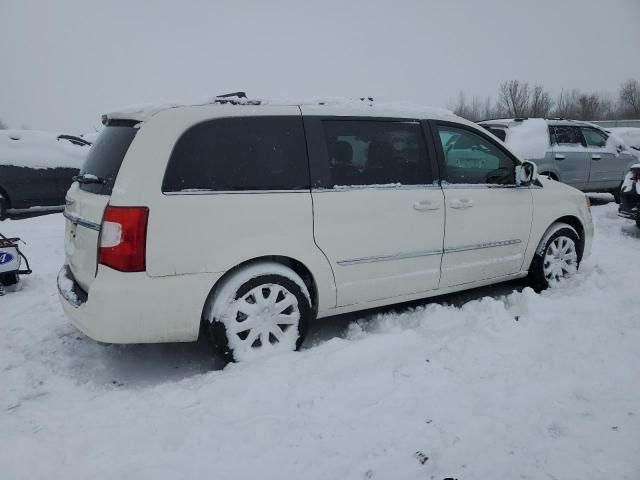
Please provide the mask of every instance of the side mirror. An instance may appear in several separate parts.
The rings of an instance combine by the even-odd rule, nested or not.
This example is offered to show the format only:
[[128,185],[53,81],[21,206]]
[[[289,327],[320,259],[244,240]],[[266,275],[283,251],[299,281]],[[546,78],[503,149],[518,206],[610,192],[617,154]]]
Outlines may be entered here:
[[520,165],[516,167],[516,182],[517,186],[529,186],[538,179],[538,172],[537,167],[535,163],[529,161],[525,161]]

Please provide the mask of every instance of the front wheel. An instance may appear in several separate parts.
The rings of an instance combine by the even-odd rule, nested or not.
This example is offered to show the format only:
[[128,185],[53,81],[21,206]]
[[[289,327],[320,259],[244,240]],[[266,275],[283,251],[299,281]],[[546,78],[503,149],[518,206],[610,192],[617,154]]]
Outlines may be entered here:
[[303,342],[312,314],[312,309],[308,290],[301,278],[293,271],[282,265],[266,263],[257,264],[235,273],[217,290],[206,318],[208,322],[210,336],[215,349],[230,361],[244,361],[265,356],[273,353],[297,350]]
[[559,225],[551,235],[545,235],[533,259],[529,274],[534,286],[540,289],[556,288],[565,280],[573,276],[577,273],[581,256],[579,251],[580,239],[575,229],[568,225]]

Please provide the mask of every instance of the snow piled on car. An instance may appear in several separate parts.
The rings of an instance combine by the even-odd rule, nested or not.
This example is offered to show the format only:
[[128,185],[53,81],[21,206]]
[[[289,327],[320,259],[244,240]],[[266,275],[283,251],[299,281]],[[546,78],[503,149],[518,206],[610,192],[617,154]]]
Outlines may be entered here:
[[636,151],[640,150],[640,128],[634,127],[615,127],[606,129],[623,140],[627,146],[634,148]]
[[640,467],[640,298],[636,287],[640,232],[632,221],[618,219],[615,204],[592,207],[596,230],[592,254],[575,277],[557,289],[538,294],[512,283],[442,297],[431,303],[325,319],[316,323],[303,351],[240,364],[223,365],[211,358],[207,344],[114,346],[96,344],[71,326],[58,304],[55,279],[64,257],[64,220],[60,214],[2,223],[3,234],[23,237],[34,273],[24,279],[19,290],[0,298],[0,462],[3,479],[51,478],[80,479],[164,479],[187,478],[270,479],[475,479],[504,478],[554,479],[637,478]]
[[89,146],[76,145],[65,139],[58,139],[59,134],[50,132],[27,130],[0,130],[0,165],[8,165],[41,169],[62,167],[80,169],[89,151]]
[[505,143],[515,153],[523,159],[530,160],[543,159],[550,147],[549,142],[549,136],[547,122],[543,119],[526,119],[526,120],[515,122],[511,124],[507,132]]

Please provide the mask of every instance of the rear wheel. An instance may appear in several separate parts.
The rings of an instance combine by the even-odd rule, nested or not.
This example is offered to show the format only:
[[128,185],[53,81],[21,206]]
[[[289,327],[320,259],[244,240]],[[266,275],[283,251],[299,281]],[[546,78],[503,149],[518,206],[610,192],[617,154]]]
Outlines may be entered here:
[[577,273],[581,257],[580,246],[580,239],[576,231],[570,225],[560,224],[552,235],[543,237],[542,243],[538,248],[531,265],[529,275],[534,287],[539,289],[556,288],[565,280],[573,276]]
[[230,361],[243,361],[262,357],[273,353],[297,350],[303,342],[312,314],[312,310],[308,290],[300,277],[288,268],[276,263],[264,262],[236,272],[219,287],[214,295],[212,303],[205,317],[212,342],[216,350]]

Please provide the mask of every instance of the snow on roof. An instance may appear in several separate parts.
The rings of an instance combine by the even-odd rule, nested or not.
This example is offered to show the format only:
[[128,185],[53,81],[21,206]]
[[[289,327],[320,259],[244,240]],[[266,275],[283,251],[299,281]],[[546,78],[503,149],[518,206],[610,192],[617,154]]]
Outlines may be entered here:
[[483,120],[477,123],[485,125],[499,125],[505,127],[510,127],[536,120],[540,120],[546,122],[547,124],[560,125],[585,125],[592,126],[601,130],[605,130],[602,126],[592,123],[586,121],[560,118],[499,118],[493,119]]
[[549,147],[549,136],[547,126],[547,122],[543,119],[538,118],[520,122],[514,122],[509,128],[508,135],[506,136],[505,143],[508,147],[521,157],[525,159],[539,159],[544,158]]
[[76,145],[65,139],[58,139],[59,133],[30,130],[0,130],[0,165],[9,165],[42,169],[59,167],[80,168],[91,147]]
[[[366,97],[362,100],[342,97],[320,97],[307,99],[285,98],[254,98],[246,99],[238,98],[221,100],[226,101],[233,100],[234,104],[241,106],[248,105],[259,108],[259,106],[298,106],[317,107],[324,110],[328,108],[346,111],[352,111],[356,113],[365,113],[369,115],[373,111],[380,115],[389,115],[418,118],[446,119],[458,121],[463,120],[446,109],[426,106],[405,102],[378,102]],[[143,122],[148,120],[157,113],[172,108],[196,106],[209,106],[214,107],[219,106],[219,97],[212,97],[201,100],[201,102],[187,103],[163,102],[159,103],[134,105],[118,109],[104,115],[104,119],[125,119]]]

